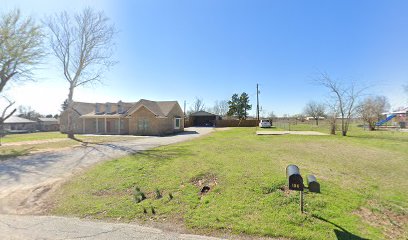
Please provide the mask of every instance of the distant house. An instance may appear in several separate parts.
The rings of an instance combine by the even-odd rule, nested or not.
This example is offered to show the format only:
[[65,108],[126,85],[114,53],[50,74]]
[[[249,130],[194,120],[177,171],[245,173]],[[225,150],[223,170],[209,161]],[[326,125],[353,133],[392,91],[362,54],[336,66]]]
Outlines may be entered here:
[[[315,117],[305,117],[305,120],[309,121],[314,120],[315,120]],[[325,117],[323,117],[319,116],[318,119],[321,120],[325,120]]]
[[38,118],[37,125],[37,130],[42,131],[59,131],[59,123],[58,119],[54,118]]
[[61,113],[60,120],[60,131],[66,133],[68,130],[68,121],[72,122],[73,133],[98,134],[120,134],[143,135],[166,135],[184,131],[183,111],[177,101],[153,101],[142,99],[140,101],[131,103],[120,102],[114,103],[95,103],[73,102],[71,106]]
[[215,114],[210,113],[205,111],[200,111],[192,113],[191,113],[189,117],[189,122],[190,122],[192,126],[215,126],[216,120],[220,120],[221,118],[221,117]]
[[31,120],[15,116],[11,116],[11,117],[5,120],[3,124],[3,130],[10,133],[19,133],[34,132],[36,129],[36,122]]

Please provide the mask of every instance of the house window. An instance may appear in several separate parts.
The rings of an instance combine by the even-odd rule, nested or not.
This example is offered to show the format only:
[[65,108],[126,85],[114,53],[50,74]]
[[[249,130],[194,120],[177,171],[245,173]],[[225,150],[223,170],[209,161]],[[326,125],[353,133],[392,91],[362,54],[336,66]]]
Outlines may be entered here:
[[148,131],[149,127],[149,121],[146,119],[139,119],[138,122],[138,130],[141,131]]
[[95,113],[99,113],[99,105],[97,102],[95,105]]
[[120,100],[117,105],[118,110],[116,111],[120,114],[123,113],[122,103]]
[[111,104],[107,103],[105,105],[105,113],[107,114],[111,113],[111,110],[110,105]]
[[175,129],[180,129],[181,122],[181,118],[175,118],[174,130]]

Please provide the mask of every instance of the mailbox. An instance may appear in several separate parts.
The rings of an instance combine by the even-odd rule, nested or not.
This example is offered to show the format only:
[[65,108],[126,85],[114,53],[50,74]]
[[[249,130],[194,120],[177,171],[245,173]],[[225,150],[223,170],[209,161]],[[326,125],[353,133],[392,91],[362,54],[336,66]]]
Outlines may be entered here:
[[295,165],[288,165],[286,169],[286,174],[288,181],[289,190],[303,191],[304,187],[303,180],[302,176],[300,175],[299,168]]
[[320,185],[317,181],[315,176],[313,175],[308,175],[307,178],[308,184],[308,188],[310,192],[320,193]]

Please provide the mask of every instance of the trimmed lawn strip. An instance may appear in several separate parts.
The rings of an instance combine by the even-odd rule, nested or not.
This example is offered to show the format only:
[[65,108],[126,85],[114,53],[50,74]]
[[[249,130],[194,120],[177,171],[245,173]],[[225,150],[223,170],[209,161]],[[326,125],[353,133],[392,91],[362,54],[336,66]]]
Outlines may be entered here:
[[[372,133],[356,131],[352,137],[326,136],[255,136],[255,128],[238,128],[228,131],[222,131],[188,142],[158,148],[100,164],[84,174],[76,177],[62,187],[61,191],[55,196],[56,206],[52,213],[60,215],[70,215],[102,219],[122,219],[122,221],[152,221],[180,224],[199,232],[210,233],[219,231],[260,236],[282,237],[300,239],[335,239],[339,237],[352,238],[363,237],[373,239],[394,238],[405,238],[407,233],[408,205],[408,186],[405,179],[408,174],[406,166],[408,154],[407,148],[399,149],[408,137],[388,132],[373,133],[373,138],[364,137]],[[299,196],[297,192],[286,192],[283,187],[286,183],[285,168],[288,164],[298,164],[305,179],[307,174],[314,174],[320,183],[322,194],[305,194],[305,209],[307,214],[299,214]],[[136,204],[133,194],[136,186],[147,196],[146,200]],[[211,186],[210,192],[202,195],[199,190],[206,184]],[[379,222],[372,216],[386,216],[390,222]],[[374,214],[368,217],[362,214],[362,209]],[[158,189],[163,197],[158,200],[155,196]],[[396,152],[393,143],[399,147]],[[377,142],[384,138],[383,144]]]
[[4,137],[1,139],[2,143],[21,142],[27,141],[46,140],[60,138],[66,138],[67,135],[59,132],[38,132],[34,133],[30,133],[14,134],[9,134]]
[[[84,145],[85,144],[100,144],[112,142],[115,142],[132,140],[133,141],[138,139],[120,136],[87,136],[77,135],[76,137],[81,141],[77,141],[70,139],[60,139],[63,141],[37,143],[35,144],[24,144],[12,146],[0,146],[0,161],[15,157],[24,156],[34,153],[44,151],[50,151],[65,148]],[[66,134],[63,136],[66,137]]]

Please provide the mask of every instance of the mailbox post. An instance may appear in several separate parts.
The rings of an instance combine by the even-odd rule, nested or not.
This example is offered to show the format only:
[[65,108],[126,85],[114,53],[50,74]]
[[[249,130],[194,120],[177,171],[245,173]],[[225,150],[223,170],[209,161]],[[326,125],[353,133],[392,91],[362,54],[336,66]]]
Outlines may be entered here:
[[288,165],[286,169],[286,174],[288,181],[289,190],[302,191],[303,191],[304,187],[302,175],[301,177],[299,169],[296,165]]
[[300,210],[302,214],[303,212],[303,192],[304,188],[303,179],[301,175],[300,174],[299,168],[295,165],[288,165],[286,169],[286,174],[288,181],[289,190],[293,190],[301,192],[300,193]]
[[[288,165],[286,169],[286,175],[288,182],[289,190],[299,191],[300,193],[300,209],[301,213],[304,213],[304,198],[303,194],[304,188],[306,188],[303,183],[303,179],[301,175],[300,174],[299,168],[295,165]],[[321,193],[320,192],[320,185],[317,181],[315,176],[313,175],[308,175],[307,178],[309,192]]]
[[308,188],[310,192],[320,193],[320,185],[317,181],[315,176],[313,175],[308,175],[307,178],[308,184]]

